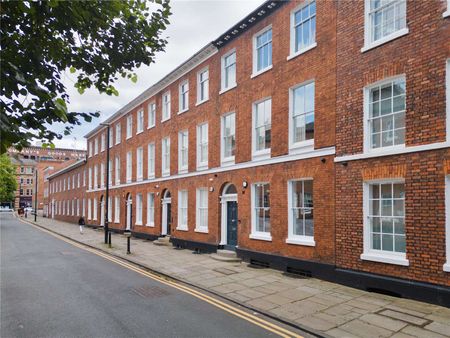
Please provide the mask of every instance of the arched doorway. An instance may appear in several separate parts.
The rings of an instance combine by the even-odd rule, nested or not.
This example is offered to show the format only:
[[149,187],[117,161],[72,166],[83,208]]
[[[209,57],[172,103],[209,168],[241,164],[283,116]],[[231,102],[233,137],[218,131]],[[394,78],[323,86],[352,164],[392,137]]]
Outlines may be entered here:
[[102,195],[100,199],[100,226],[104,226],[105,224],[105,205],[104,196]]
[[171,218],[172,220],[171,213],[171,195],[169,190],[165,190],[162,200],[162,223],[161,234],[164,235],[170,235],[171,231]]
[[221,197],[221,238],[220,245],[223,245],[225,249],[231,250],[235,250],[238,243],[238,218],[237,195],[237,189],[233,184],[229,183],[223,188],[223,191]]
[[131,193],[129,193],[127,194],[126,203],[126,230],[130,231],[131,230],[132,220],[132,197]]

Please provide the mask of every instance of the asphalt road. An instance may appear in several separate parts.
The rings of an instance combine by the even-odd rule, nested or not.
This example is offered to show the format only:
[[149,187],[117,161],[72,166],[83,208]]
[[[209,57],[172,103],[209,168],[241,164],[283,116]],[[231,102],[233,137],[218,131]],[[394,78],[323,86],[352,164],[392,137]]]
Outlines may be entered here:
[[1,327],[0,336],[4,338],[15,337],[264,337],[277,335],[174,288],[148,278],[96,255],[76,247],[15,219],[11,214],[0,213],[1,253]]

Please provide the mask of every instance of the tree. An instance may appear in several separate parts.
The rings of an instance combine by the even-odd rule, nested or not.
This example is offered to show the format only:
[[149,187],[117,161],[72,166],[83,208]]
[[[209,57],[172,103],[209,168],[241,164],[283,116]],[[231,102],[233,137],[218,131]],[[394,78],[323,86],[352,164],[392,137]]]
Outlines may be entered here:
[[119,95],[114,85],[120,75],[136,83],[137,77],[134,70],[143,64],[148,65],[154,62],[155,52],[164,51],[167,41],[160,36],[169,23],[170,9],[169,0],[154,0],[150,2],[145,0],[79,1],[51,1],[9,1],[0,3],[1,15],[0,43],[1,63],[0,124],[1,130],[0,155],[12,146],[19,149],[29,145],[29,141],[34,138],[44,141],[44,145],[52,145],[52,140],[62,138],[62,134],[48,129],[47,126],[56,123],[64,123],[64,135],[69,135],[74,125],[80,125],[82,120],[90,122],[92,118],[99,116],[98,111],[86,112],[68,112],[69,97],[61,78],[65,71],[75,72],[77,79],[74,85],[80,93],[91,87],[109,95]]
[[0,202],[9,202],[13,201],[15,196],[15,192],[17,189],[16,171],[16,167],[11,163],[10,158],[5,154],[0,155]]

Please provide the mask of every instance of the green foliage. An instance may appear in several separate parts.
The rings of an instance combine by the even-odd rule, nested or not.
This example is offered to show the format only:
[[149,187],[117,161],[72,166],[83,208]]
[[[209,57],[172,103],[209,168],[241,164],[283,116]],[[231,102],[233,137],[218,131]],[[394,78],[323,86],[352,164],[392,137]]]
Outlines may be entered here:
[[68,112],[69,97],[61,80],[64,70],[77,75],[75,86],[80,94],[90,87],[96,88],[99,92],[117,96],[119,91],[113,86],[120,76],[136,82],[137,78],[134,70],[143,64],[148,65],[154,62],[155,53],[163,50],[168,42],[160,36],[169,23],[170,9],[169,0],[87,1],[52,1],[5,1],[1,3],[0,51],[1,55],[0,138],[0,154],[5,152],[10,146],[20,149],[28,144],[32,138],[43,140],[46,145],[52,146],[52,140],[62,138],[61,134],[49,130],[46,126],[55,123],[64,123],[64,135],[69,135],[74,125],[80,125],[82,120],[89,122],[95,117],[99,116],[99,112]]
[[5,154],[0,156],[0,202],[9,202],[13,201],[15,196],[15,192],[17,189],[16,171],[16,167],[12,164],[9,157]]

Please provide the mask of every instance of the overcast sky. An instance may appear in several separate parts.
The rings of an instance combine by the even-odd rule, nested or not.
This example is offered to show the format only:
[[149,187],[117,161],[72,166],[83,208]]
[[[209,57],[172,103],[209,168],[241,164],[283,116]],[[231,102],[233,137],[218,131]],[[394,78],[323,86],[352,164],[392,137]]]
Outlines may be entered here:
[[[168,44],[164,53],[159,53],[154,64],[137,69],[138,79],[137,83],[122,79],[116,83],[116,87],[120,93],[118,97],[98,94],[95,90],[86,91],[82,96],[73,87],[75,76],[67,73],[64,77],[64,82],[70,95],[70,101],[69,110],[74,111],[100,111],[101,116],[90,124],[86,123],[74,128],[72,135],[54,142],[57,147],[86,149],[84,135],[141,93],[175,68],[207,44],[218,37],[265,1],[263,0],[178,0],[171,1],[172,9],[172,14],[170,18],[170,25],[163,35],[168,38]],[[50,128],[60,130],[61,126],[54,125]]]

